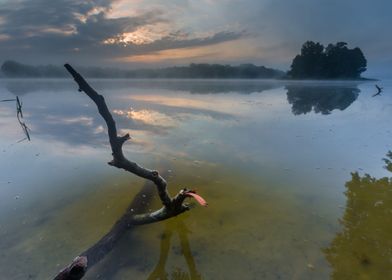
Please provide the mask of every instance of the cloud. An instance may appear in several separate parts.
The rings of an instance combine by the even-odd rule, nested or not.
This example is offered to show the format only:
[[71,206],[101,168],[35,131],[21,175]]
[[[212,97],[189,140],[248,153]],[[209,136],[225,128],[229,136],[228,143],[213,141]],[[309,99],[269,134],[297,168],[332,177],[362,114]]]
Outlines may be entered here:
[[[109,61],[113,58],[126,57],[171,49],[211,45],[240,38],[245,32],[219,31],[203,36],[171,28],[176,26],[163,10],[155,7],[131,16],[112,17],[112,5],[115,0],[92,0],[88,1],[64,0],[57,1],[47,0],[37,0],[33,1],[23,0],[21,1],[9,1],[0,7],[0,28],[1,40],[0,51],[3,59],[21,59],[25,61],[38,60],[49,60],[55,63],[73,60],[80,62],[103,61]],[[145,37],[146,29],[150,31],[149,38]]]
[[[389,12],[392,8],[392,2],[388,0],[369,1],[365,0],[299,0],[295,1],[277,0],[173,0],[169,1],[153,0],[6,0],[0,6],[0,60],[12,59],[27,63],[61,63],[65,61],[78,64],[100,65],[117,64],[143,66],[143,59],[147,58],[157,65],[195,62],[252,63],[287,69],[290,65],[292,59],[299,51],[303,42],[307,40],[319,41],[324,44],[346,41],[350,47],[360,46],[368,59],[370,71],[381,69],[390,69],[392,40],[389,35],[392,19]],[[179,57],[177,50],[184,56]]]

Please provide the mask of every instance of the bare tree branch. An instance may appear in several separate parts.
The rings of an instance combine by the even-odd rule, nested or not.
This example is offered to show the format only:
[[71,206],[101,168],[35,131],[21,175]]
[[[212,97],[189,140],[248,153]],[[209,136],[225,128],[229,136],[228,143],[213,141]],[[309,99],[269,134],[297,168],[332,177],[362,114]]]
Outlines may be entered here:
[[189,196],[190,191],[183,189],[173,198],[170,197],[167,188],[167,184],[164,178],[155,170],[150,170],[141,166],[136,163],[129,160],[123,155],[122,147],[125,142],[131,138],[129,134],[118,136],[115,122],[106,104],[104,97],[96,92],[85,80],[85,79],[68,64],[63,65],[73,77],[79,87],[79,91],[84,92],[96,105],[100,114],[105,121],[107,126],[110,145],[111,146],[113,159],[108,164],[132,173],[140,177],[150,180],[156,185],[160,199],[163,205],[163,207],[155,212],[142,214],[133,216],[132,224],[145,224],[163,220],[180,214],[189,209],[187,205],[183,204],[184,199]]
[[200,204],[200,200],[193,190],[182,189],[175,197],[171,198],[167,189],[167,184],[164,178],[155,170],[149,170],[127,159],[123,154],[122,147],[125,142],[130,139],[130,135],[118,136],[115,122],[106,104],[104,97],[98,94],[72,66],[65,64],[64,66],[73,77],[79,87],[79,91],[85,93],[95,103],[100,114],[106,122],[113,159],[108,164],[132,173],[138,176],[149,180],[154,183],[157,188],[163,207],[153,212],[139,213],[132,211],[137,203],[141,200],[140,195],[136,196],[124,215],[117,221],[110,231],[95,244],[77,257],[54,278],[56,280],[74,280],[81,279],[89,268],[101,260],[107,253],[111,251],[115,244],[125,232],[128,229],[134,226],[156,222],[164,220],[180,214],[188,210],[188,206],[184,204],[184,200],[188,197],[194,197]]

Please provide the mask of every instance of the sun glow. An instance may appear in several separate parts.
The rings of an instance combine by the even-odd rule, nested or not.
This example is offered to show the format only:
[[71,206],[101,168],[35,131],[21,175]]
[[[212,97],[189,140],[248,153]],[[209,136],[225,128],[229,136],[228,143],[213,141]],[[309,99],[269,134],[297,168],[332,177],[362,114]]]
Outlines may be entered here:
[[[253,41],[245,40],[235,40],[237,41],[224,42],[215,44],[213,49],[211,46],[202,46],[168,49],[142,54],[138,54],[125,57],[121,57],[117,59],[119,61],[143,63],[171,62],[178,63],[188,63],[191,61],[197,63],[201,63],[210,62],[219,63],[222,61],[226,61],[229,59],[245,59],[252,56],[255,57],[256,55],[260,56],[261,49],[249,43]],[[234,45],[236,48],[232,49]]]
[[109,38],[103,41],[104,44],[110,44],[108,45],[116,44],[125,45],[123,46],[132,45],[142,45],[149,44],[155,41],[160,39],[166,35],[167,34],[159,30],[156,30],[145,26],[139,28],[133,32],[129,32],[123,33],[114,37]]
[[141,45],[148,44],[154,41],[154,40],[150,38],[143,33],[138,31],[133,32],[129,33],[124,33],[115,37],[110,38],[103,41],[104,44],[112,45],[113,44],[120,44],[125,46],[130,45]]

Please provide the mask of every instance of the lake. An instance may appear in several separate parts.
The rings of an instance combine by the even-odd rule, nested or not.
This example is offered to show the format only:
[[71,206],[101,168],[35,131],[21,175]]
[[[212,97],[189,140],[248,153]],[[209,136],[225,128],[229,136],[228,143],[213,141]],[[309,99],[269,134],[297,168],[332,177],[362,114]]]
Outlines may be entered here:
[[[124,145],[125,156],[147,167],[160,170],[169,183],[169,190],[173,195],[184,187],[193,188],[209,202],[207,209],[196,205],[192,210],[175,218],[155,224],[141,226],[129,231],[106,257],[88,271],[84,279],[392,279],[392,180],[383,160],[391,149],[392,81],[377,81],[385,90],[380,96],[372,97],[377,91],[373,82],[304,82],[264,80],[90,80],[91,85],[105,97],[121,133],[129,132],[133,139]],[[142,179],[108,165],[111,155],[104,123],[90,99],[84,93],[79,93],[73,80],[44,80],[2,79],[0,83],[0,100],[20,97],[23,104],[24,121],[30,130],[31,141],[23,140],[25,136],[16,118],[15,102],[0,102],[0,270],[2,279],[51,279],[63,267],[107,233],[145,183]],[[148,204],[151,211],[160,208],[160,202],[155,198]]]

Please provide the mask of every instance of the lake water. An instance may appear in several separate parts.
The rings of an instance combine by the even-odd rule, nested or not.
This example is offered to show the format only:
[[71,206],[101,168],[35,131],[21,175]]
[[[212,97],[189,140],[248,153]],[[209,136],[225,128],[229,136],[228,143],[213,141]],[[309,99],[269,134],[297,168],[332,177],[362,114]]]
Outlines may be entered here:
[[[123,146],[127,157],[147,167],[160,170],[168,180],[170,193],[174,194],[182,187],[194,188],[210,203],[206,209],[199,206],[180,216],[163,222],[138,227],[127,233],[104,259],[88,271],[84,279],[383,279],[392,278],[392,184],[383,159],[392,148],[391,132],[392,98],[392,81],[379,81],[385,90],[380,96],[372,97],[376,90],[373,82],[309,82],[208,80],[89,80],[92,86],[104,95],[122,133],[129,132],[133,139]],[[15,102],[0,102],[0,279],[50,279],[76,256],[99,240],[122,214],[145,182],[133,175],[107,165],[111,157],[104,124],[91,101],[83,94],[72,80],[17,80],[0,80],[0,99],[20,98],[23,103],[24,120],[30,129],[31,141],[17,142],[25,137],[16,119]],[[156,199],[149,203],[152,210],[159,208],[160,203]]]

